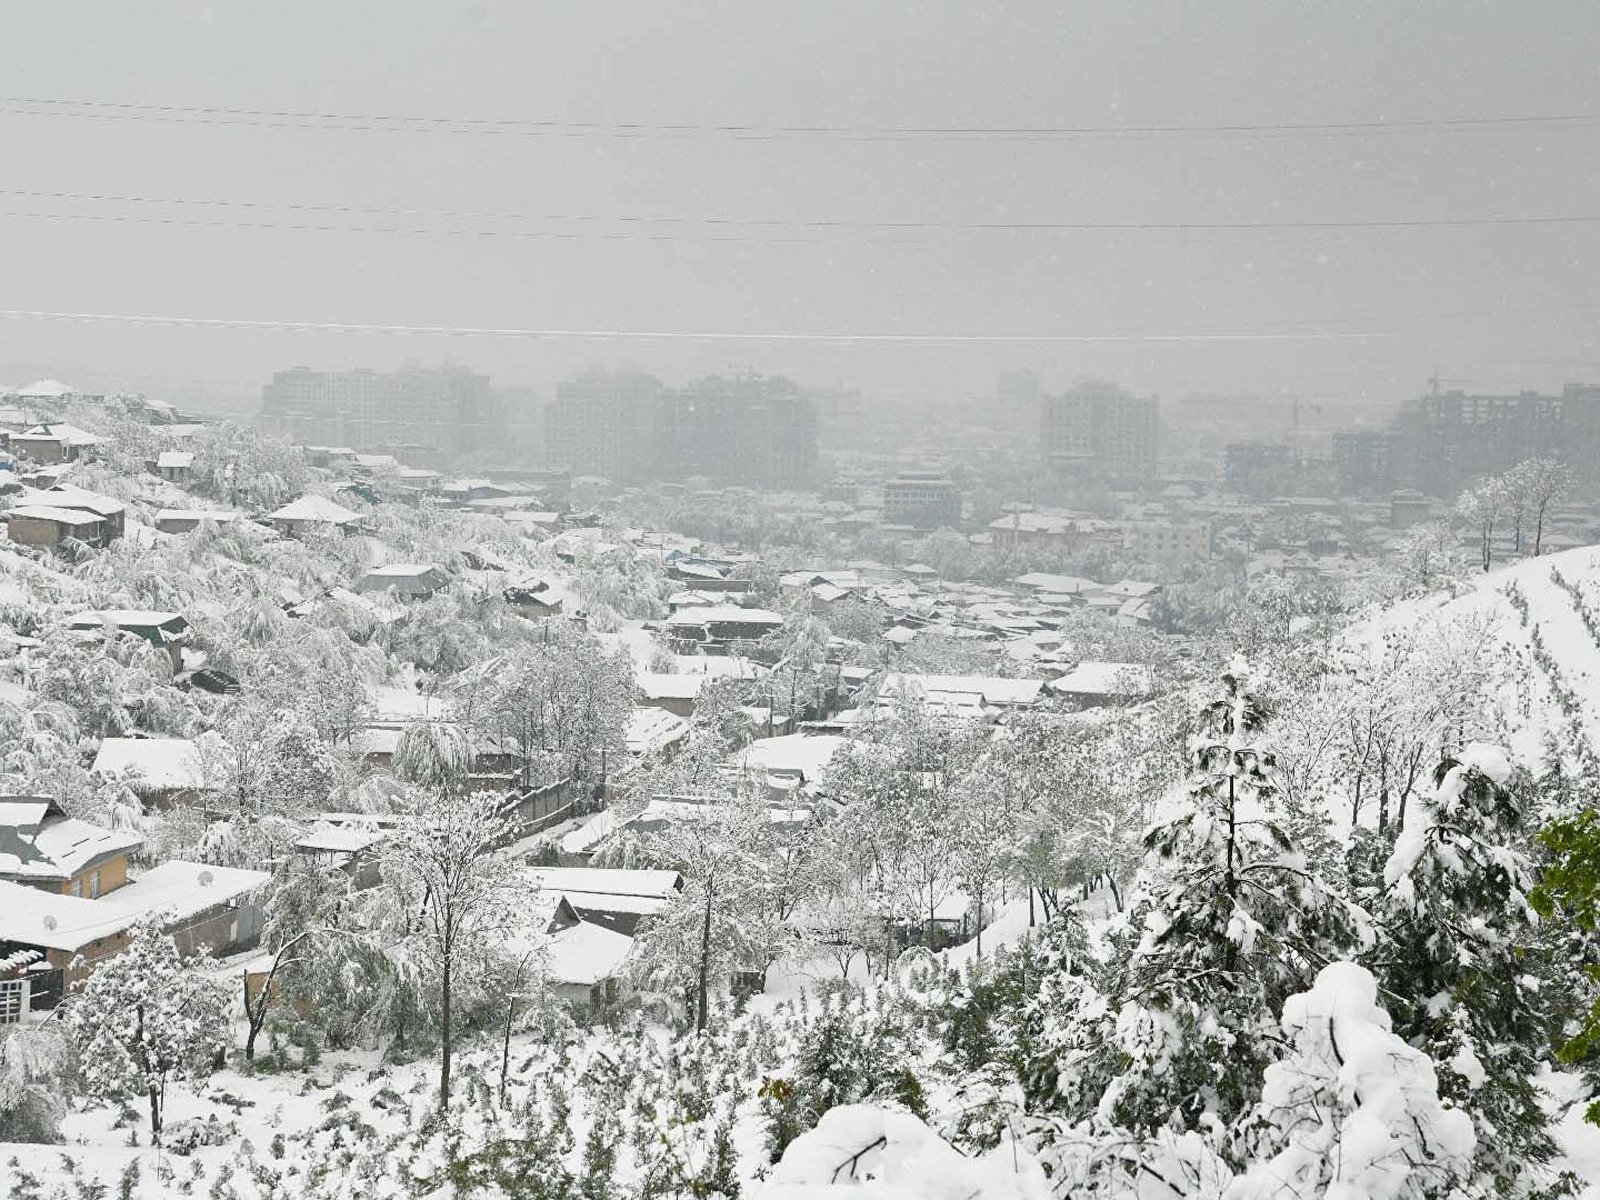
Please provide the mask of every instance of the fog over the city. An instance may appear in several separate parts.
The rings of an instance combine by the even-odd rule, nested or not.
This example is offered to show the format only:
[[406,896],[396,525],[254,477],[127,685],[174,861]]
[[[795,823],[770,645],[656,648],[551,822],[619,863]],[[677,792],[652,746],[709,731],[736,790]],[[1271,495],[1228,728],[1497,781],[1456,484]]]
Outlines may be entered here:
[[[1033,367],[1054,385],[1097,374],[1161,396],[1240,391],[1399,403],[1436,370],[1490,391],[1549,386],[1600,373],[1593,263],[1600,222],[1431,225],[1438,221],[1600,216],[1595,121],[1594,44],[1600,17],[1588,3],[1331,5],[743,3],[609,6],[415,0],[257,5],[85,2],[8,6],[0,23],[3,278],[9,310],[292,322],[639,332],[1107,338],[1108,342],[1000,344],[526,340],[179,329],[5,319],[0,327],[0,377],[43,371],[200,380],[244,404],[271,369],[296,363],[333,368],[455,356],[503,382],[547,388],[575,366],[631,360],[673,379],[738,366],[857,385],[883,397],[987,395],[999,368]],[[974,229],[992,223],[1246,225],[1230,229]],[[1262,229],[1262,223],[1410,222],[1424,226]],[[334,120],[240,115],[235,110],[346,115]],[[1210,126],[1362,126],[1217,132]],[[953,135],[885,131],[954,128],[992,131]],[[1011,135],[994,129],[1092,130]]]
[[1600,1200],[1600,8],[1593,3],[751,0],[650,5],[553,0],[40,0],[0,5],[0,1200]]

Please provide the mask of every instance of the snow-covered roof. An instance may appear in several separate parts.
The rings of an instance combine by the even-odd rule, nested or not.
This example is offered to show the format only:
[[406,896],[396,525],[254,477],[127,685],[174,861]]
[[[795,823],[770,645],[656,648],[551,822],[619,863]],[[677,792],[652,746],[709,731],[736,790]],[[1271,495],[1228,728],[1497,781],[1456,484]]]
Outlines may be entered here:
[[20,434],[14,435],[12,440],[51,442],[57,442],[68,445],[83,446],[98,445],[101,441],[100,437],[80,428],[66,423],[49,423],[35,426]]
[[404,563],[396,563],[368,568],[367,577],[409,579],[432,571],[442,573],[442,568],[432,564]]
[[269,515],[269,519],[282,521],[342,525],[359,520],[359,514],[323,497],[315,495],[305,495],[283,506]]
[[123,513],[126,507],[122,502],[108,496],[81,488],[69,483],[57,483],[46,491],[36,493],[32,498],[42,503],[86,510],[107,517]]
[[[0,875],[18,879],[66,880],[96,861],[130,850],[142,844],[144,837],[130,830],[113,830],[68,817],[47,819],[48,801],[32,801],[23,803],[0,803]],[[8,819],[6,810],[38,809],[36,817],[18,813],[19,819]]]
[[658,708],[638,707],[633,710],[625,735],[626,747],[630,753],[642,755],[659,751],[683,739],[689,732],[688,723],[674,714]]
[[326,815],[294,844],[302,851],[338,853],[356,853],[384,840],[390,832],[375,821],[352,820],[335,820]]
[[1140,696],[1150,694],[1155,689],[1150,668],[1141,664],[1086,661],[1052,682],[1051,689],[1064,694],[1119,696]]
[[668,625],[698,626],[714,623],[760,624],[774,627],[782,626],[784,619],[781,615],[767,610],[726,604],[722,605],[686,607],[668,617]]
[[589,986],[623,974],[634,944],[631,937],[590,922],[579,923],[550,936],[545,969],[549,978],[556,983]]
[[32,886],[0,880],[0,940],[70,952],[74,952],[95,941],[120,933],[134,924],[142,914],[141,910],[107,899],[88,900],[46,891]]
[[1033,590],[1061,594],[1075,594],[1102,591],[1103,585],[1091,579],[1041,572],[1031,572],[1016,577],[1012,582],[1019,586]]
[[67,385],[55,379],[42,379],[16,390],[17,397],[32,399],[60,399],[73,394],[73,390]]
[[267,885],[272,877],[269,873],[238,868],[173,860],[152,869],[114,893],[115,903],[145,913],[162,913],[169,921],[186,919],[216,907],[229,904]]
[[195,453],[188,451],[161,451],[157,458],[157,469],[178,469],[191,467],[195,459]]
[[634,678],[641,695],[650,700],[672,699],[677,700],[691,700],[697,697],[710,676],[701,674],[676,674],[653,672],[639,672]]
[[819,778],[846,739],[837,735],[790,734],[772,738],[758,739],[734,754],[732,761],[745,769],[771,772],[798,773],[809,782]]
[[209,520],[220,523],[230,522],[238,519],[241,514],[232,511],[222,510],[176,509],[161,509],[155,515],[155,520],[158,525],[167,521],[198,521]]
[[91,769],[95,774],[131,776],[135,782],[154,790],[200,789],[206,786],[205,774],[195,743],[189,739],[167,738],[106,738],[101,743]]
[[110,624],[122,628],[137,629],[152,628],[156,629],[175,624],[187,625],[185,618],[179,613],[155,610],[97,610],[80,613],[70,622],[70,627],[76,629],[92,628],[105,624]]
[[895,673],[885,677],[881,691],[882,695],[922,699],[934,693],[957,695],[975,695],[985,704],[996,706],[1021,706],[1034,703],[1039,699],[1044,687],[1044,681],[1040,679]]
[[105,518],[85,510],[38,504],[24,504],[12,508],[6,513],[7,517],[50,521],[75,527],[79,527],[101,523]]

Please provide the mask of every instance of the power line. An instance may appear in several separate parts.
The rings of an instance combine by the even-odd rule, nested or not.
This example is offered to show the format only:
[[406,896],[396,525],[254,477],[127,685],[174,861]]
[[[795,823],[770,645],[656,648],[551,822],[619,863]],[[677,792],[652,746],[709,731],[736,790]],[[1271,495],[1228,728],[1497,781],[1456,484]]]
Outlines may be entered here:
[[[707,217],[703,218],[642,216],[479,214],[301,204],[272,205],[241,201],[34,192],[21,189],[0,189],[0,194],[140,205],[213,206],[357,215],[434,216],[446,219],[515,220],[633,225],[670,224],[770,230],[917,232],[947,231],[1037,233],[1104,232],[1204,232],[1386,230],[1474,228],[1501,226],[1567,226],[1600,223],[1600,214],[1487,215],[1470,217],[1228,221],[1069,221],[1003,222],[839,220],[780,220]],[[571,240],[582,239],[668,241],[765,241],[810,244],[817,240],[735,234],[451,227],[192,217],[151,214],[0,210],[0,218],[121,224],[147,224],[192,228],[368,233],[413,236]]]
[[1583,112],[1336,122],[1256,122],[1220,124],[1085,125],[938,125],[605,122],[495,116],[365,113],[289,109],[157,104],[98,99],[46,97],[0,97],[0,115],[247,125],[357,132],[422,132],[533,136],[729,136],[739,138],[807,137],[857,139],[1018,139],[1192,137],[1295,135],[1327,136],[1439,132],[1461,132],[1588,125],[1600,121],[1600,112]]
[[0,310],[0,319],[129,324],[186,328],[497,338],[531,340],[641,340],[925,344],[1081,344],[1254,342],[1273,341],[1356,341],[1388,338],[1388,334],[1356,331],[1312,330],[1297,332],[1255,331],[1205,333],[1180,331],[1139,334],[1062,334],[904,333],[870,332],[840,333],[533,328],[257,320],[164,315],[20,310]]

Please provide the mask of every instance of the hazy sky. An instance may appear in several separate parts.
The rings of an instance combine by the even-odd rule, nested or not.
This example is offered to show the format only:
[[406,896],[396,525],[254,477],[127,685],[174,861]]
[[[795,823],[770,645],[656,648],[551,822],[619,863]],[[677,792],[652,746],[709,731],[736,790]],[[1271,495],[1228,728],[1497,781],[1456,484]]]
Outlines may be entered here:
[[[281,0],[258,4],[54,0],[0,8],[0,309],[254,320],[629,331],[1104,336],[1371,333],[1367,340],[968,344],[542,341],[192,329],[0,319],[0,376],[26,370],[190,376],[240,390],[285,365],[342,366],[458,357],[505,381],[546,387],[578,364],[631,360],[670,377],[743,365],[906,394],[987,391],[1000,367],[1036,366],[1054,383],[1093,373],[1168,395],[1228,388],[1403,399],[1435,369],[1487,389],[1600,377],[1600,223],[1441,228],[996,231],[960,227],[983,222],[1280,222],[1600,215],[1600,122],[1374,132],[1036,137],[858,136],[882,128],[1215,126],[1600,114],[1600,9],[1592,3],[1008,3],[757,2],[643,5],[517,0]],[[18,103],[19,99],[557,122],[848,127],[850,135],[663,133],[429,125],[428,132],[287,120]],[[800,228],[804,221],[941,223],[936,229]]]

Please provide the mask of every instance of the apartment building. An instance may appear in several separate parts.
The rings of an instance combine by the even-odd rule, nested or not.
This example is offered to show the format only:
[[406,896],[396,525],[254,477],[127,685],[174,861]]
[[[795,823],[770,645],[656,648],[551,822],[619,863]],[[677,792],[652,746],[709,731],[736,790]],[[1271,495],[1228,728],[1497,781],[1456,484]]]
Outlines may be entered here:
[[883,520],[886,524],[910,526],[917,529],[952,528],[959,526],[962,515],[962,500],[959,487],[941,471],[902,471],[886,483],[883,490]]
[[393,373],[369,370],[319,371],[301,367],[276,373],[263,390],[261,411],[264,424],[273,432],[301,444],[348,446],[361,451],[385,452],[401,446],[426,447],[452,460],[495,452],[502,448],[506,434],[503,407],[488,378],[449,364],[438,368],[406,367]]
[[555,401],[545,409],[546,460],[553,467],[566,469],[577,475],[599,475],[623,483],[640,483],[655,476],[656,437],[663,392],[661,380],[639,372],[591,373],[558,385]]
[[547,412],[548,462],[581,474],[599,474],[627,484],[652,480],[680,481],[701,476],[717,486],[744,486],[765,490],[800,489],[814,485],[817,467],[817,422],[813,397],[785,378],[753,375],[707,377],[678,388],[665,388],[652,375],[593,374],[561,385]]
[[1159,438],[1159,405],[1157,397],[1139,397],[1113,385],[1086,385],[1061,394],[1041,397],[1041,449],[1046,462],[1060,471],[1101,475],[1116,479],[1136,479],[1150,476],[1156,470]]
[[1142,560],[1164,566],[1180,566],[1186,563],[1209,560],[1211,552],[1211,528],[1209,522],[1183,519],[1152,519],[1127,522],[1124,527],[1124,547],[1131,554]]

